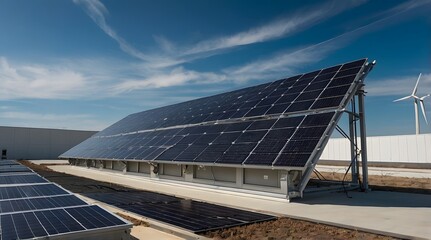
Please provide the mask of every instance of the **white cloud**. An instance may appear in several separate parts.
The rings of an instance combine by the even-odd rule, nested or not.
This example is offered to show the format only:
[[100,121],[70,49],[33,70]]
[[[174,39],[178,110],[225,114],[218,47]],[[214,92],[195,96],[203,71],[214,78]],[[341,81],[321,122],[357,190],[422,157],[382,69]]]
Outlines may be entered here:
[[224,73],[231,78],[237,81],[262,80],[270,78],[284,77],[297,72],[297,68],[305,64],[310,63],[317,62],[324,58],[327,54],[335,49],[334,44],[327,43],[326,45],[315,44],[292,52],[287,52],[259,60],[237,67],[225,69]]
[[[80,59],[59,61],[51,65],[12,64],[5,58],[0,58],[0,99],[63,99],[86,98],[103,98],[121,95],[131,91],[179,86],[187,84],[208,84],[228,81],[239,83],[252,80],[265,80],[288,76],[299,71],[298,68],[306,64],[319,61],[335,50],[346,45],[350,40],[364,33],[391,22],[386,20],[404,10],[397,11],[390,11],[390,15],[366,25],[319,43],[299,49],[279,52],[271,56],[241,65],[227,68],[212,72],[203,72],[187,69],[181,66],[174,68],[168,66],[177,65],[183,61],[173,58],[157,58],[152,62],[141,61],[137,63],[114,60],[92,60]],[[296,16],[271,22],[267,24],[228,36],[201,41],[193,48],[179,50],[172,43],[161,37],[154,37],[166,52],[175,53],[187,51],[191,53],[209,54],[214,49],[220,50],[244,44],[269,40],[287,35],[319,20],[362,3],[361,1],[352,3],[333,3],[324,8],[304,12],[300,17]],[[106,8],[99,0],[73,0],[78,4],[82,5],[87,13],[105,33],[117,41],[125,52],[142,60],[147,60],[147,55],[130,47],[106,22],[105,17],[109,14]],[[411,7],[395,8],[400,9],[412,9]]]
[[155,36],[154,38],[164,52],[164,54],[150,55],[138,50],[121,37],[116,32],[106,21],[106,17],[109,13],[103,3],[98,0],[74,0],[75,3],[82,6],[88,15],[106,34],[116,41],[124,52],[130,55],[146,62],[150,68],[163,68],[177,65],[197,59],[203,58],[224,52],[228,49],[240,46],[263,42],[283,37],[296,31],[302,30],[326,18],[328,18],[348,9],[355,7],[365,2],[364,0],[336,2],[334,1],[317,6],[312,9],[303,10],[298,12],[292,16],[276,20],[269,23],[240,32],[229,35],[201,41],[192,46],[176,47],[173,43],[161,36]]
[[[366,90],[369,96],[388,96],[401,97],[406,96],[411,94],[415,85],[418,75],[410,75],[412,76],[395,77],[391,78],[379,79],[375,79],[371,77],[367,78],[366,86]],[[422,96],[431,93],[431,73],[422,74],[420,82],[418,86],[418,96]]]
[[135,90],[153,88],[158,88],[184,85],[188,83],[205,84],[223,81],[226,79],[226,76],[213,73],[209,72],[198,72],[189,70],[185,70],[183,67],[178,67],[168,73],[158,73],[154,75],[140,79],[136,79],[128,80],[124,81],[117,85],[113,87],[113,92],[125,92]]
[[309,10],[302,10],[291,16],[268,23],[258,27],[255,27],[245,31],[236,33],[232,35],[206,40],[199,42],[192,47],[184,51],[184,55],[194,54],[199,53],[223,49],[250,44],[263,42],[284,37],[294,32],[303,30],[308,27],[324,19],[335,15],[341,12],[364,3],[366,1],[342,1],[337,3],[331,2],[317,6],[313,9]]
[[122,50],[128,54],[142,60],[147,61],[152,60],[146,55],[142,52],[130,45],[127,41],[117,34],[115,30],[110,27],[106,22],[105,16],[109,14],[108,10],[106,8],[103,3],[98,0],[74,0],[74,3],[77,4],[82,5],[88,16],[109,36],[117,42]]
[[105,128],[111,124],[111,123],[101,121],[97,120],[95,116],[79,114],[47,114],[28,112],[4,111],[0,113],[0,118],[2,121],[2,125],[18,126],[27,127],[47,128],[51,128],[89,130],[97,131]]
[[80,96],[87,91],[91,84],[87,80],[81,73],[69,69],[56,66],[57,67],[49,67],[37,65],[26,65],[14,66],[10,64],[6,58],[0,56],[0,83],[2,87],[0,89],[0,99],[36,98],[45,99],[67,99]]

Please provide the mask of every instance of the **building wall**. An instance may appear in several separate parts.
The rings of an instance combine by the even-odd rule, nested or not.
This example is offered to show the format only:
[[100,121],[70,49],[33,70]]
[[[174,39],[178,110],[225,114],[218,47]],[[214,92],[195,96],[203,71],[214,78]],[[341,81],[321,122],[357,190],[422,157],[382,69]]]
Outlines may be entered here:
[[[371,162],[394,163],[408,163],[431,164],[431,134],[421,134],[419,135],[403,135],[385,136],[367,137],[368,161]],[[321,159],[324,160],[350,160],[350,142],[344,138],[331,138],[329,141],[322,154]]]
[[73,130],[51,129],[33,128],[11,127],[6,127],[0,126],[0,151],[3,149],[7,149],[7,157],[10,159],[57,159],[58,156],[96,133],[95,131],[83,131]]
[[[126,174],[145,177],[149,179],[160,179],[180,182],[184,183],[203,184],[209,186],[231,187],[236,189],[251,190],[266,193],[287,194],[287,173],[285,170],[257,169],[249,169],[232,167],[206,166],[197,166],[162,163],[159,163],[157,173],[152,170],[155,168],[146,162],[132,161],[125,161],[126,165],[119,161],[103,160],[103,167],[98,170],[105,171],[119,172]],[[70,162],[74,166],[89,167],[93,164],[81,164],[87,160],[79,160],[71,159]],[[92,161],[88,159],[87,163]]]

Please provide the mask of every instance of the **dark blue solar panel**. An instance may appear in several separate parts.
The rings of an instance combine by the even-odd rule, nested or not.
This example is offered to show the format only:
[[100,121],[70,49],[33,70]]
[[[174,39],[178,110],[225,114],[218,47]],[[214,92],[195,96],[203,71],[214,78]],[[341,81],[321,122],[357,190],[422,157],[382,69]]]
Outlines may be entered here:
[[28,168],[22,165],[0,165],[0,173],[4,173],[21,172],[30,172],[32,171]]
[[86,205],[86,203],[76,197],[72,195],[65,195],[63,196],[59,196],[47,197],[47,196],[36,198],[25,199],[5,200],[0,201],[0,214],[12,212],[27,211],[31,210],[44,209],[72,206],[82,205]]
[[0,160],[0,166],[7,165],[21,165],[18,163],[14,160]]
[[[212,229],[217,229],[259,221],[269,220],[275,217],[257,213],[210,204],[202,202],[194,201],[187,199],[182,199],[152,192],[138,191],[137,192],[123,193],[119,192],[115,193],[99,193],[87,194],[88,197],[107,203],[137,214],[183,228],[187,229],[194,232],[203,232]],[[91,226],[95,223],[87,223]],[[80,217],[76,212],[76,217]]]
[[23,198],[43,196],[60,195],[64,194],[68,194],[68,192],[54,184],[49,183],[51,184],[30,185],[10,186],[6,186],[0,187],[0,200],[11,199]]
[[210,144],[195,160],[195,162],[214,162],[218,160],[223,154],[232,144]]
[[6,176],[0,175],[0,183],[1,185],[6,184],[14,184],[33,183],[43,183],[48,181],[44,179],[43,178],[36,174],[25,174],[21,175],[4,175]]
[[[272,82],[217,95],[132,114],[109,127],[61,156],[68,158],[83,158],[156,160],[186,162],[213,162],[253,164],[291,164],[300,164],[305,157],[292,150],[302,146],[292,142],[285,149],[282,142],[321,139],[332,117],[316,116],[314,120],[306,120],[306,125],[300,125],[305,116],[320,111],[335,111],[346,104],[351,91],[356,90],[357,86],[356,80],[364,67],[366,59],[356,61]],[[241,152],[225,151],[233,144],[244,143],[254,144],[256,148],[244,159],[245,153]],[[304,145],[303,152],[308,152],[311,145]],[[277,157],[277,162],[273,158],[277,152],[285,155]]]
[[243,162],[245,160],[256,145],[256,143],[241,143],[237,144],[234,144],[229,147],[224,154],[220,156],[220,158],[215,162],[220,163],[235,163],[239,164]]
[[97,228],[119,226],[126,226],[130,225],[97,206],[81,206],[79,207],[72,207],[63,209],[41,210],[32,212],[6,213],[0,215],[0,236],[2,240],[17,239],[28,239],[40,237],[44,237],[93,229]]

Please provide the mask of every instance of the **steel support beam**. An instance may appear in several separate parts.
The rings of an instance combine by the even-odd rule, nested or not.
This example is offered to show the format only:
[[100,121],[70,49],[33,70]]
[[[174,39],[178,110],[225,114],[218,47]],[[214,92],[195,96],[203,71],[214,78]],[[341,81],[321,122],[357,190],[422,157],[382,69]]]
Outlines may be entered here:
[[355,144],[356,144],[356,140],[357,138],[355,128],[356,120],[355,113],[356,115],[355,101],[355,97],[354,97],[351,102],[352,112],[353,114],[349,114],[349,135],[350,139],[351,159],[351,171],[352,183],[357,184],[358,184],[358,180],[357,157],[357,150]]
[[364,99],[365,95],[364,86],[363,85],[359,91],[358,90],[358,95],[359,119],[360,128],[361,148],[361,152],[362,174],[362,187],[364,191],[368,191],[368,173],[367,152],[367,142],[366,133],[365,112],[365,106]]

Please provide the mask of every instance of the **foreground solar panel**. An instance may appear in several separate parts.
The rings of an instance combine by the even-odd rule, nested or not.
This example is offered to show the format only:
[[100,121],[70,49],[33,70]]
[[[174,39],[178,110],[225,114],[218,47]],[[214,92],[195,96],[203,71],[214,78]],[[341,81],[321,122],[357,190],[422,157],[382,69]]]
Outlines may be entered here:
[[0,165],[0,173],[4,173],[21,172],[31,172],[33,171],[24,166],[20,165]]
[[22,184],[31,183],[35,184],[36,183],[44,183],[48,182],[47,180],[41,177],[37,174],[33,173],[22,173],[24,174],[16,175],[17,174],[11,175],[0,175],[0,185]]
[[7,165],[20,165],[20,164],[13,160],[0,160],[0,166]]
[[0,214],[1,232],[1,239],[27,239],[50,236],[50,237],[61,236],[65,238],[69,237],[63,234],[79,233],[99,228],[110,228],[121,227],[127,224],[117,217],[109,213],[103,209],[97,206],[81,206],[77,207],[73,207],[60,209],[44,210],[36,211],[5,214]]
[[112,160],[133,160],[163,162],[174,162],[186,164],[201,164],[256,166],[271,168],[304,167],[316,157],[316,149],[323,149],[326,137],[331,134],[340,116],[339,112],[344,108],[362,83],[367,69],[366,58],[356,61],[335,66],[248,88],[133,114],[128,116],[61,155],[60,158]]
[[0,214],[5,213],[17,212],[24,211],[31,211],[41,209],[61,208],[70,206],[87,205],[85,202],[73,195],[69,195],[59,196],[53,196],[47,197],[47,196],[35,198],[22,199],[4,200],[0,200]]
[[65,190],[52,183],[45,183],[47,184],[30,185],[26,185],[10,186],[0,187],[0,200],[28,198],[46,196],[65,195],[70,194]]
[[[20,173],[22,174],[4,175],[0,175],[0,239],[4,240],[13,239],[51,238],[52,237],[60,239],[85,239],[88,237],[87,233],[96,234],[105,234],[110,237],[114,234],[120,239],[131,226],[132,225],[101,208],[97,206],[89,205],[71,193],[56,184],[50,183],[45,179],[35,173]],[[0,166],[11,170],[19,168],[24,169],[28,168],[14,161]],[[1,174],[12,174],[6,171]]]

